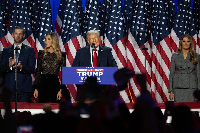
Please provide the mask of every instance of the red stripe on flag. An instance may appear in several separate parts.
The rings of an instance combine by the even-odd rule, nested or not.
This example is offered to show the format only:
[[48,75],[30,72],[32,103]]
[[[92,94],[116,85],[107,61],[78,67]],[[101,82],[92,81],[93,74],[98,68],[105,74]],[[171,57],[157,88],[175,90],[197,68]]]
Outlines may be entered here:
[[156,48],[158,52],[159,52],[161,56],[168,68],[169,70],[171,65],[171,64],[170,60],[167,55],[165,51],[162,47],[160,43],[156,45]]
[[[134,47],[132,45],[128,39],[127,46],[127,47],[131,53],[135,60],[135,62],[137,66],[140,70],[141,73],[145,73],[145,68],[141,62],[141,61],[138,56],[136,52],[135,51]],[[127,62],[127,67],[130,68],[131,68],[132,71],[133,69],[133,65],[132,68],[130,66],[129,67]],[[131,64],[130,62],[129,66],[130,64]]]
[[0,40],[0,41],[5,49],[7,47],[9,46],[5,37],[2,37]]
[[164,102],[168,101],[168,100],[165,94],[162,89],[162,88],[158,82],[157,81],[156,76],[153,72],[152,75],[151,74],[153,82],[155,83],[156,89],[159,94]]
[[[130,82],[129,80],[129,90],[131,93],[131,95],[134,102],[136,99],[136,97]],[[128,68],[134,71],[135,71],[133,66],[129,59],[127,59],[127,64]],[[135,76],[132,77],[132,78],[134,82],[136,87],[137,87],[138,91],[140,91],[140,86],[137,82]]]
[[194,38],[193,36],[192,39],[194,47],[194,51],[196,51],[196,47],[197,43]]
[[[127,48],[130,49],[128,50],[132,52],[132,56],[134,57],[136,65],[137,65],[141,73],[145,73],[145,68],[141,61],[138,57],[136,51],[135,53],[135,49],[131,46],[133,45],[127,45]],[[146,76],[146,80],[149,85],[151,85],[151,77],[149,73],[147,71]],[[133,70],[133,67],[131,63],[128,63],[129,58],[128,60],[127,58],[127,67],[132,70]],[[147,61],[150,62],[151,61],[151,58],[149,53],[147,51],[146,55],[147,57]],[[144,54],[144,51],[141,52]],[[148,63],[150,64],[152,63],[150,63]]]
[[117,56],[124,67],[126,67],[126,60],[120,50],[117,44],[116,43],[113,47],[113,48],[115,51],[117,55]]
[[170,38],[170,42],[172,50],[175,52],[179,49],[178,48],[176,44],[172,38]]
[[68,60],[71,66],[72,66],[73,61],[74,59],[69,48],[68,43],[64,44],[64,46],[66,52],[66,56],[68,57],[66,57]]
[[162,66],[161,66],[156,57],[154,53],[152,53],[152,60],[155,65],[156,68],[160,75],[161,78],[162,76],[162,79],[167,87],[168,88],[169,87],[168,83],[168,79],[164,71],[163,70]]
[[55,28],[56,30],[58,35],[60,36],[61,32],[61,28],[57,22],[57,20],[55,24]]
[[[68,43],[65,43],[64,46],[66,52],[67,58],[71,66],[72,66],[74,59],[72,54],[69,48],[69,47]],[[76,36],[75,38],[71,39],[72,42],[76,50],[80,48],[80,45],[78,40]]]
[[197,38],[197,44],[200,48],[200,38]]
[[81,49],[80,44],[76,36],[75,38],[72,38],[71,40],[74,45],[74,46],[77,51],[80,47]]
[[31,36],[30,35],[27,39],[28,43],[29,41],[30,46],[34,48],[36,60],[38,57],[38,51],[36,47],[36,43],[35,42]]
[[165,41],[170,50],[172,49],[170,49],[171,47],[171,40],[169,39],[172,39],[168,36],[164,38]]
[[9,46],[11,46],[12,45],[9,40],[7,44]]
[[73,85],[67,85],[69,92],[70,90],[71,95],[74,100],[75,102],[76,100],[76,96],[77,92],[75,86]]

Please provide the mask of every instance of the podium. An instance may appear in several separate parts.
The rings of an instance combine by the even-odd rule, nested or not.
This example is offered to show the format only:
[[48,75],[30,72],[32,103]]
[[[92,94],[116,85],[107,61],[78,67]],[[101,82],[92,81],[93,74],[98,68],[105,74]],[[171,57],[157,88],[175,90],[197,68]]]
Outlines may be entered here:
[[103,85],[116,85],[116,83],[114,79],[114,73],[119,69],[116,67],[63,67],[62,70],[62,84],[75,84],[79,85],[84,84],[85,80],[90,76],[94,76],[98,78],[97,79],[98,84]]

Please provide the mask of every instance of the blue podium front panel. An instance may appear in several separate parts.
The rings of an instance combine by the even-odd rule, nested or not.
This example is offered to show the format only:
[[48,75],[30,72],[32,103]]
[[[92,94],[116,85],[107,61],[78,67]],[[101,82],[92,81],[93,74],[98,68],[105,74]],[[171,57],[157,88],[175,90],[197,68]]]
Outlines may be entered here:
[[85,82],[86,78],[92,76],[97,77],[97,81],[99,84],[106,85],[116,85],[116,83],[114,79],[114,73],[119,69],[116,67],[63,67],[62,70],[62,84],[83,84]]

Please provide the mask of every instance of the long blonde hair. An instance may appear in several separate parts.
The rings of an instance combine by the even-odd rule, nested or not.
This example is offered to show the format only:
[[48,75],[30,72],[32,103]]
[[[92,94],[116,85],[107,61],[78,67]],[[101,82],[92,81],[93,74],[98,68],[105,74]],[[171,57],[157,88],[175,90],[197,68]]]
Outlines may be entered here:
[[[58,38],[56,34],[52,32],[49,33],[45,35],[48,36],[46,35],[50,35],[50,36],[52,40],[52,46],[54,50],[55,55],[56,54],[58,61],[60,59],[61,55],[60,49],[59,42]],[[44,53],[45,51],[44,58],[46,56],[48,52],[48,48],[46,47],[45,46]]]
[[197,64],[198,63],[197,58],[197,56],[194,51],[194,45],[192,39],[192,38],[189,34],[185,34],[181,36],[179,43],[179,47],[178,52],[181,52],[182,50],[182,46],[183,38],[186,37],[188,38],[190,42],[190,46],[189,50],[190,54],[190,62],[194,63],[192,64]]

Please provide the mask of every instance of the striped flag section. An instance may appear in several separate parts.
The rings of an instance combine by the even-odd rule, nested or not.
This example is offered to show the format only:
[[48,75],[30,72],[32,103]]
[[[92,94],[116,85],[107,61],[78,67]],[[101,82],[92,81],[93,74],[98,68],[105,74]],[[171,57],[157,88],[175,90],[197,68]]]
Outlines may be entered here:
[[[132,22],[130,26],[128,34],[127,47],[127,67],[132,70],[136,73],[140,74],[146,72],[147,86],[148,90],[150,90],[151,80],[151,45],[150,26],[150,17],[148,12],[150,9],[150,0],[139,0],[141,1],[137,1],[135,9],[133,9],[134,13],[133,12]],[[135,77],[134,77],[130,79],[129,84],[129,89],[131,92],[131,96],[134,102],[136,99],[136,97],[140,95],[140,87],[136,81]],[[148,47],[148,50],[143,49]],[[146,71],[145,70],[145,65],[146,67]]]
[[[61,50],[64,52],[66,52],[66,65],[67,67],[71,67],[76,54],[76,52],[79,48],[83,47],[81,32],[79,23],[78,19],[77,8],[77,1],[68,0],[66,4],[67,5],[65,11],[62,23],[61,34],[60,34],[62,41],[60,45],[62,45]],[[75,102],[76,98],[76,95],[77,89],[75,85],[67,85],[67,86],[70,91],[72,98],[72,102]]]
[[163,0],[157,0],[155,1],[154,2],[153,14],[152,23],[152,43],[153,41],[152,50],[152,60],[151,89],[154,95],[154,100],[155,100],[160,103],[168,101],[168,84],[170,69],[171,61],[171,48],[170,41],[169,32],[167,24],[167,19],[165,11],[164,4]]
[[[118,68],[121,68],[126,67],[126,44],[124,32],[124,25],[123,21],[124,21],[123,17],[122,6],[121,0],[113,0],[112,2],[112,6],[110,16],[108,23],[108,25],[104,41],[105,46],[112,48],[112,53],[115,60],[118,66]],[[127,96],[129,96],[129,92],[128,89],[125,89],[125,91],[120,91],[121,96],[124,100],[125,102],[129,102],[132,100]]]

